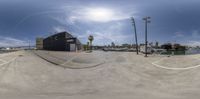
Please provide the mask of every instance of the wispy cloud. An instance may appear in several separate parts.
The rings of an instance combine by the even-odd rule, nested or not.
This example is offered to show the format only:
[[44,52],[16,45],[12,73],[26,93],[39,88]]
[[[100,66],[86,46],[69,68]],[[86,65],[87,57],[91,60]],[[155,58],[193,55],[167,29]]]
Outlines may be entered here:
[[200,32],[197,30],[193,30],[189,33],[192,34],[187,37],[188,41],[187,40],[186,45],[195,47],[196,46],[200,46]]
[[176,32],[175,31],[173,38],[178,39],[176,38],[181,38],[185,37],[184,32],[180,31]]
[[113,24],[113,25],[103,29],[100,31],[93,30],[89,30],[85,33],[87,34],[83,34],[76,37],[80,37],[78,38],[83,39],[87,40],[87,38],[89,35],[93,35],[95,40],[94,39],[94,44],[102,45],[106,44],[110,44],[111,42],[115,42],[117,44],[121,44],[129,41],[126,40],[130,40],[132,37],[132,35],[125,35],[122,31],[122,30],[124,26],[124,24],[120,23],[115,23],[117,24]]
[[198,30],[193,30],[192,33],[192,37],[193,39],[197,39],[200,38],[200,34]]
[[[60,16],[54,17],[52,18],[67,28],[58,27],[54,27],[54,31],[59,32],[65,30],[66,30],[71,33],[73,33],[73,35],[81,39],[82,43],[86,43],[87,41],[87,39],[90,34],[94,36],[95,40],[94,39],[94,44],[102,45],[107,44],[111,44],[109,43],[114,42],[117,44],[121,44],[126,42],[130,42],[131,38],[132,40],[132,35],[130,34],[124,35],[124,30],[126,27],[124,21],[125,20],[130,19],[131,16],[135,14],[134,10],[130,11],[119,9],[112,7],[108,8],[104,7],[78,6],[80,7],[61,7],[62,9],[66,11],[66,13],[64,16]],[[83,24],[84,22],[84,26],[82,26]]]
[[[104,23],[114,21],[124,20],[130,18],[131,16],[136,14],[136,11],[135,10],[129,11],[121,9],[112,8],[100,7],[84,6],[80,6],[75,8],[73,7],[62,7],[60,8],[66,11],[66,17],[62,19],[62,23],[64,19],[66,21],[69,23],[73,23],[72,24],[78,21],[89,22],[99,22]],[[56,19],[59,20],[61,19]],[[59,18],[61,18],[60,16]]]
[[21,40],[10,37],[6,37],[0,36],[0,47],[12,47],[23,46],[27,46],[28,44],[28,42],[26,41]]
[[61,26],[55,26],[57,27],[53,27],[53,30],[56,32],[62,32],[67,30],[63,27]]
[[73,22],[76,21],[86,21],[101,22],[107,22],[114,21],[123,20],[129,18],[130,18],[131,14],[130,16],[129,13],[125,13],[111,9],[107,8],[85,8],[81,9],[78,9],[74,11],[73,12],[69,19]]
[[200,41],[189,41],[184,45],[193,46],[191,47],[200,46]]

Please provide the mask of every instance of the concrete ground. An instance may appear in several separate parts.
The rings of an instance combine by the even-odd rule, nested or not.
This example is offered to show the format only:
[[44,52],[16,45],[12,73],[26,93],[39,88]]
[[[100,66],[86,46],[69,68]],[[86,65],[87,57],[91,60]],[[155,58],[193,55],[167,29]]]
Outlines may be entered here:
[[142,55],[137,55],[133,52],[106,52],[96,51],[92,53],[86,53],[82,52],[76,53],[59,52],[47,51],[19,51],[10,53],[0,54],[0,95],[1,99],[72,99],[189,99],[200,99],[200,59],[199,61],[200,55],[174,56],[168,57],[166,56],[152,55],[147,58]]

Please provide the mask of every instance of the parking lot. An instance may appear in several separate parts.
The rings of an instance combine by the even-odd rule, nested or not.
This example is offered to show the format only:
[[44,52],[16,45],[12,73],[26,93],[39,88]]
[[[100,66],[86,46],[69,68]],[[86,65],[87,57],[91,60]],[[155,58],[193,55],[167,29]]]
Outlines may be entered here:
[[199,68],[200,63],[198,59],[200,55],[172,56],[169,57],[161,55],[150,55],[146,59],[143,54],[137,55],[133,52],[110,52],[94,51],[93,53],[77,52],[79,53],[71,52],[36,51],[20,51],[16,52],[1,54],[0,59],[0,96],[5,99],[20,99],[24,98],[33,99],[56,99],[54,98],[61,99],[106,99],[189,99],[187,98],[198,99],[200,92],[200,66]]

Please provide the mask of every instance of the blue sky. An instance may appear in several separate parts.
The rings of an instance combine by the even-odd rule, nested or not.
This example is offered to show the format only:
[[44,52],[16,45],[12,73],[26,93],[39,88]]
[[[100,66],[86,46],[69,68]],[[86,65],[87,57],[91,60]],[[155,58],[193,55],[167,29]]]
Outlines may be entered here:
[[161,43],[171,42],[172,43],[179,43],[193,46],[200,45],[200,5],[200,0],[0,0],[0,46],[13,46],[28,45],[29,40],[33,45],[35,42],[35,37],[46,37],[57,32],[65,31],[69,32],[80,39],[82,43],[86,43],[88,35],[94,35],[94,45],[102,45],[109,44],[112,42],[119,44],[127,43],[131,44],[135,41],[132,27],[130,18],[132,15],[135,19],[138,32],[138,39],[140,43],[144,43],[144,21],[141,19],[146,16],[151,16],[151,22],[148,26],[148,41],[153,42],[157,41]]

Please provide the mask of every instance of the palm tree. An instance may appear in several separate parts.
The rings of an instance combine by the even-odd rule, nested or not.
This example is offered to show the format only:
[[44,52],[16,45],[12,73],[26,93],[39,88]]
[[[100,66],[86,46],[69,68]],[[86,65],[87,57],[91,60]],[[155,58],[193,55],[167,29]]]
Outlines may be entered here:
[[86,49],[88,52],[89,48],[89,44],[90,46],[89,42],[87,42],[87,47]]
[[88,38],[88,39],[90,42],[90,50],[92,53],[92,42],[94,39],[94,38],[91,34]]

